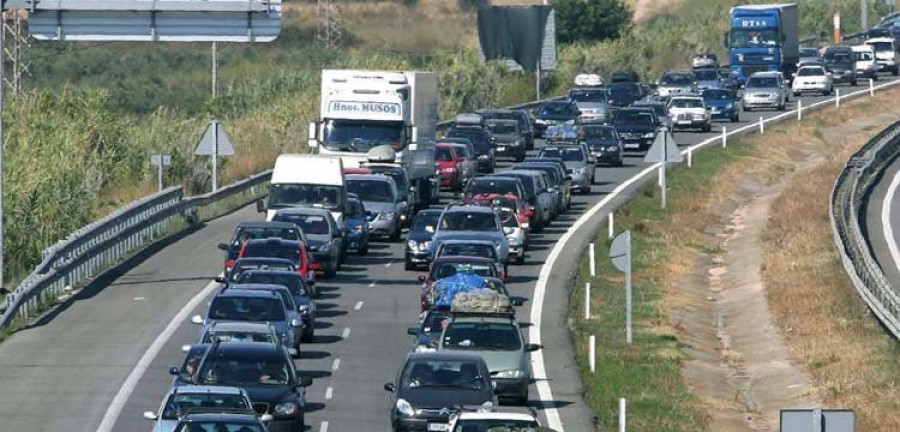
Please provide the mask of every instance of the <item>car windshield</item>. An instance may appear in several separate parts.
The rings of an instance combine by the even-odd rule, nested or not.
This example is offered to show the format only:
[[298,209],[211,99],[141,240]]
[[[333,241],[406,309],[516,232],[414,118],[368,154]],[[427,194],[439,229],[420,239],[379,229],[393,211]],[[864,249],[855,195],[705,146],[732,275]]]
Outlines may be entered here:
[[856,60],[859,61],[869,61],[873,60],[873,55],[871,52],[867,51],[863,51],[861,52],[854,52]]
[[518,196],[519,194],[517,184],[514,179],[488,178],[477,178],[472,180],[466,190],[465,197],[470,198],[482,194],[496,194],[500,195],[511,194]]
[[448,135],[448,137],[455,137],[468,138],[473,144],[478,154],[489,154],[492,148],[491,144],[487,136],[485,131],[480,128],[454,128]]
[[199,384],[233,386],[237,387],[267,385],[285,385],[290,382],[291,374],[289,367],[284,360],[277,358],[235,358],[210,356],[203,364],[198,376]]
[[665,74],[660,80],[660,85],[669,86],[688,86],[692,85],[693,81],[691,75],[685,74]]
[[572,113],[569,103],[547,103],[542,106],[540,110],[539,115],[568,115]]
[[269,195],[268,208],[273,210],[292,207],[319,207],[331,210],[342,208],[341,186],[298,184],[283,184],[279,183],[270,185],[269,190]]
[[537,432],[540,426],[535,420],[515,420],[493,419],[462,419],[458,420],[452,432]]
[[733,99],[733,93],[727,90],[708,90],[703,92],[703,98],[706,100],[728,100]]
[[302,277],[296,273],[277,273],[261,271],[254,271],[252,272],[245,272],[241,274],[237,281],[240,284],[270,284],[286,286],[293,296],[304,296],[308,295]]
[[639,87],[634,84],[623,84],[615,85],[615,84],[608,87],[606,91],[608,96],[613,97],[631,97],[639,95]]
[[873,46],[877,52],[893,52],[894,50],[893,44],[889,42],[870,42],[866,44]]
[[633,105],[636,108],[642,108],[651,109],[659,117],[669,116],[666,107],[661,103],[637,103]]
[[247,241],[257,239],[278,238],[286,240],[301,240],[298,231],[294,228],[271,228],[239,227],[236,231],[232,243],[233,246],[238,246]]
[[435,150],[435,160],[443,162],[451,162],[454,160],[452,151],[450,149],[443,147],[437,147]]
[[409,189],[406,173],[402,168],[382,166],[372,166],[368,168],[375,174],[385,175],[393,179],[400,195],[402,196],[404,191]]
[[456,349],[479,350],[494,350],[513,351],[522,348],[522,343],[518,328],[515,324],[508,323],[462,322],[456,322],[448,325],[442,336],[442,347]]
[[654,125],[655,123],[652,114],[646,111],[632,110],[622,110],[617,112],[614,118],[614,125]]
[[826,64],[849,63],[853,61],[853,56],[851,52],[842,51],[840,52],[830,52],[825,54],[825,60]]
[[229,297],[216,297],[210,306],[209,314],[209,318],[214,320],[258,322],[281,321],[285,321],[285,314],[284,307],[281,300],[272,298],[227,296]]
[[825,74],[823,69],[819,68],[802,68],[798,71],[797,75],[800,76],[824,76]]
[[731,37],[730,44],[731,48],[766,47],[773,47],[778,45],[779,35],[777,30],[735,29],[731,31]]
[[210,410],[237,411],[252,411],[252,407],[248,405],[246,398],[242,395],[236,394],[196,393],[176,393],[169,396],[162,414],[162,419],[167,420],[174,420],[187,413],[192,410],[202,410],[208,413]]
[[358,152],[364,153],[374,147],[381,145],[389,145],[396,151],[401,150],[403,124],[399,122],[371,122],[356,120],[328,120],[325,125],[324,132],[324,147],[331,150]]
[[671,107],[676,108],[703,108],[704,106],[702,99],[688,98],[676,98],[671,101]]
[[467,212],[458,211],[454,212],[448,212],[441,218],[439,229],[443,231],[500,231],[500,227],[497,224],[496,218],[493,213],[481,212]]
[[571,147],[545,147],[541,149],[538,156],[539,158],[544,157],[560,158],[564,161],[571,162],[579,162],[585,160],[585,156],[580,147],[573,146]]
[[513,209],[507,208],[494,208],[498,215],[504,228],[519,228],[519,223],[516,214]]
[[321,215],[316,215],[289,213],[282,213],[280,212],[275,214],[273,221],[291,222],[299,226],[306,235],[326,235],[330,234],[329,225],[325,217]]
[[710,69],[706,70],[694,70],[694,74],[697,80],[704,81],[714,81],[718,80],[719,76],[718,71],[714,69]]
[[363,201],[380,202],[394,202],[396,199],[393,189],[389,183],[385,181],[375,180],[365,180],[347,179],[347,186],[348,192],[357,194]]
[[472,159],[472,155],[469,152],[468,148],[465,146],[454,146],[454,148],[459,156],[463,157],[467,159]]
[[215,421],[191,421],[180,424],[174,432],[264,432],[260,425],[241,422]]
[[746,88],[775,88],[779,87],[778,79],[774,77],[750,77],[747,81]]
[[274,339],[273,334],[268,332],[264,333],[260,333],[236,331],[216,331],[214,330],[205,332],[201,340],[201,343],[214,343],[215,341],[226,342],[246,342],[269,343],[277,343],[277,339]]
[[494,260],[499,260],[495,249],[490,244],[443,244],[440,250],[438,256],[467,256],[488,258]]
[[444,263],[433,269],[431,274],[433,280],[439,280],[459,274],[468,275],[475,275],[483,277],[496,277],[497,275],[492,266],[483,264],[455,263]]
[[482,375],[477,363],[465,360],[455,361],[433,360],[413,360],[406,365],[400,379],[400,388],[409,389],[456,388],[472,390],[485,390],[489,378]]
[[603,139],[615,139],[615,130],[610,127],[587,127],[582,129],[584,136],[588,138]]
[[436,225],[440,217],[440,212],[419,212],[416,216],[413,222],[412,231],[417,232],[423,232],[428,231],[433,232]]
[[488,126],[489,130],[494,134],[513,134],[517,132],[517,123],[489,123]]
[[605,90],[603,89],[574,89],[569,91],[569,99],[576,102],[604,102],[607,100]]
[[299,245],[296,243],[289,243],[271,242],[264,240],[247,242],[242,253],[242,258],[276,258],[285,259],[295,263],[299,263],[301,259]]
[[244,272],[252,270],[273,270],[296,271],[296,266],[290,264],[279,262],[277,263],[253,261],[248,262],[239,260],[232,271],[231,278],[232,281],[236,281]]
[[436,309],[432,309],[425,317],[422,323],[421,328],[422,331],[427,334],[433,332],[441,332],[451,315],[450,310]]

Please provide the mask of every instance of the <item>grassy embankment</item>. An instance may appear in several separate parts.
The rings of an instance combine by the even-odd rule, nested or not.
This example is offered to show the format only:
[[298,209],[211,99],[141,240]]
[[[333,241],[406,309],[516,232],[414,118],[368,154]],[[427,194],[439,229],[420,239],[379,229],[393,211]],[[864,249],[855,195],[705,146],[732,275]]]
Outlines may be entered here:
[[[724,226],[722,208],[727,208],[741,176],[752,171],[773,182],[797,170],[798,144],[812,141],[828,162],[808,173],[799,174],[775,204],[776,211],[766,233],[767,245],[764,277],[771,307],[779,328],[792,328],[786,340],[794,362],[804,367],[816,389],[825,389],[826,406],[855,408],[864,430],[896,430],[897,367],[892,361],[899,347],[879,328],[851,287],[835,255],[827,214],[828,192],[839,167],[875,130],[837,139],[825,139],[823,133],[830,125],[842,123],[887,109],[900,93],[896,89],[871,101],[856,103],[836,114],[832,109],[808,116],[801,126],[789,123],[767,129],[765,137],[751,136],[729,141],[728,149],[714,148],[695,155],[693,168],[669,173],[669,211],[660,211],[658,192],[652,186],[616,213],[617,231],[631,229],[634,249],[634,345],[624,344],[624,277],[609,263],[605,229],[596,241],[598,278],[589,277],[587,258],[583,259],[571,299],[572,320],[582,377],[588,389],[588,402],[609,428],[615,420],[618,397],[629,398],[629,431],[703,431],[711,408],[690,391],[681,371],[688,339],[670,313],[683,302],[673,284],[691,276],[699,256],[711,257],[720,253],[718,240],[710,230]],[[598,336],[597,373],[587,373],[586,342],[589,335]],[[592,282],[592,320],[584,320],[584,283]]]

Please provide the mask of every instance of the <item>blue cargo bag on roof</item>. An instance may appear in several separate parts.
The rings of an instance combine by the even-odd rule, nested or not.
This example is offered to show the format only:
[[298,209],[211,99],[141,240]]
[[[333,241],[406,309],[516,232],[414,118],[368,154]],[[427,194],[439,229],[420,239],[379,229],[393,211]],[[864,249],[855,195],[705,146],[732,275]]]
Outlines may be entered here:
[[481,289],[486,287],[486,281],[481,277],[476,275],[460,274],[455,275],[437,281],[435,287],[438,297],[435,306],[448,308],[452,306],[453,300],[457,294]]

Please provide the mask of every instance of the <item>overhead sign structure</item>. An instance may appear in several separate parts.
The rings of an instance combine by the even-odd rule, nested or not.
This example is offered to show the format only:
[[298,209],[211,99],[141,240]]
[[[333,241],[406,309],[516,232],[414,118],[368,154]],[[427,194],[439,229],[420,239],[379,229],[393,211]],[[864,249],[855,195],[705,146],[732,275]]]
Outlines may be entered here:
[[200,140],[194,154],[198,156],[210,156],[212,167],[212,192],[217,191],[217,160],[219,156],[231,156],[235,154],[234,149],[227,134],[224,129],[218,121],[212,120]]
[[609,255],[614,266],[619,270],[626,274],[626,341],[629,346],[632,342],[632,280],[631,235],[630,230],[627,230],[615,237],[610,247]]
[[678,148],[674,138],[668,129],[666,129],[658,133],[651,147],[647,152],[644,159],[645,163],[662,163],[660,167],[661,208],[666,209],[666,164],[671,163],[679,163],[684,160]]
[[38,40],[59,41],[125,41],[214,42],[271,42],[279,36],[281,25],[281,0],[7,0],[6,9],[22,9],[30,11],[29,22],[29,34]]
[[171,155],[167,154],[151,154],[150,160],[150,164],[157,167],[158,181],[158,190],[161,191],[163,190],[163,166],[167,166],[171,165]]

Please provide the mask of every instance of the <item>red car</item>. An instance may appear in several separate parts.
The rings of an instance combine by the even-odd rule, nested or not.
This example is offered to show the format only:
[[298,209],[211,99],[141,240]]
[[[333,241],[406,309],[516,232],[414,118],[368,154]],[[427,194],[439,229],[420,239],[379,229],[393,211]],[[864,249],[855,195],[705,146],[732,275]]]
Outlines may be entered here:
[[503,195],[495,194],[480,194],[468,199],[468,203],[479,205],[483,205],[506,209],[515,214],[520,226],[527,231],[529,230],[529,222],[534,212],[526,208],[522,201],[517,196],[510,194]]
[[464,182],[463,164],[467,161],[464,157],[458,153],[454,146],[446,144],[437,144],[435,147],[435,163],[437,170],[440,174],[441,182],[441,187],[446,187],[452,190],[463,190]]
[[310,286],[315,284],[315,267],[316,263],[313,263],[304,243],[300,241],[286,240],[278,238],[269,238],[267,239],[261,239],[249,240],[243,244],[239,253],[238,258],[252,257],[265,258],[279,258],[289,260],[295,264],[298,272]]

